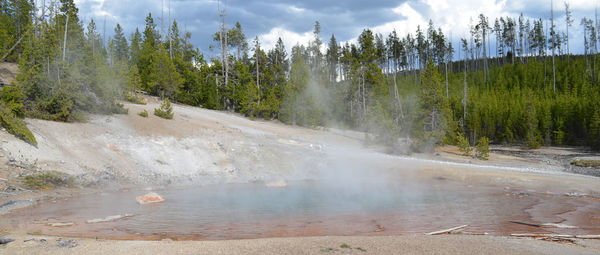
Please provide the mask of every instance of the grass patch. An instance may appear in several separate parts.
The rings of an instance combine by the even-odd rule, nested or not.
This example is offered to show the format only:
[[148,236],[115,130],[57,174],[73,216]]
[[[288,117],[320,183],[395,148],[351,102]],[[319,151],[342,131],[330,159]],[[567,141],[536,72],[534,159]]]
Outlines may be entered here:
[[355,249],[361,251],[362,252],[366,252],[366,249],[364,249],[360,247],[355,247]]
[[351,248],[348,244],[344,243],[339,247],[342,248]]
[[576,160],[570,163],[573,165],[574,165],[582,167],[591,167],[600,168],[600,160]]
[[4,127],[8,133],[10,133],[27,142],[33,145],[37,145],[37,142],[33,134],[25,124],[23,120],[15,116],[10,109],[2,106],[0,106],[3,109],[0,109],[0,126]]
[[22,181],[23,185],[28,189],[35,190],[46,190],[63,187],[68,187],[73,186],[74,181],[72,176],[68,175],[68,174],[56,171],[48,171],[46,172],[36,173],[31,175],[25,176]]
[[125,97],[125,98],[127,101],[135,104],[146,105],[146,102],[145,102],[143,97],[138,95],[136,94],[138,93],[128,93]]
[[338,251],[338,250],[334,248],[329,247],[324,249],[320,250],[323,252],[333,252]]
[[149,116],[147,115],[149,115],[147,110],[144,110],[138,113],[138,115],[142,117],[146,117],[145,118]]

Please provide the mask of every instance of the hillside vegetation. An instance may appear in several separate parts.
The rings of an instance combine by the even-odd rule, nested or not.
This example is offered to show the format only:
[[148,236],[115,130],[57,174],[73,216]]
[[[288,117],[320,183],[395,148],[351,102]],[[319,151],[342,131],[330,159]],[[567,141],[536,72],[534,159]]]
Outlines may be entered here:
[[[545,145],[584,145],[600,150],[600,67],[597,63],[597,29],[591,19],[581,20],[584,42],[570,42],[584,45],[584,55],[572,55],[568,50],[569,35],[552,25],[545,29],[543,20],[530,20],[523,17],[502,17],[493,22],[483,14],[477,17],[469,38],[463,38],[459,48],[431,21],[427,27],[416,27],[414,33],[403,35],[393,32],[385,36],[366,29],[358,36],[357,44],[339,43],[332,34],[327,45],[322,41],[320,23],[314,23],[314,39],[307,45],[294,45],[289,56],[281,37],[273,49],[263,49],[257,37],[249,43],[240,23],[215,33],[214,40],[221,50],[220,57],[208,59],[190,43],[191,33],[180,30],[176,20],[164,34],[159,33],[154,17],[149,13],[145,19],[146,25],[127,36],[118,23],[114,29],[114,36],[104,43],[93,19],[84,27],[73,0],[62,0],[56,5],[43,6],[50,15],[39,17],[31,1],[10,0],[2,2],[0,13],[0,51],[6,60],[18,62],[20,71],[12,91],[3,92],[3,102],[19,116],[62,121],[83,121],[86,113],[125,113],[118,100],[139,101],[139,91],[181,104],[239,112],[252,118],[278,119],[286,123],[305,126],[336,126],[366,131],[378,142],[396,148],[400,138],[410,137],[413,151],[428,151],[436,145],[461,143],[462,148],[474,145],[483,138],[494,144],[519,144],[530,149]],[[573,25],[569,12],[566,8],[567,27]],[[12,94],[21,95],[16,102]]]

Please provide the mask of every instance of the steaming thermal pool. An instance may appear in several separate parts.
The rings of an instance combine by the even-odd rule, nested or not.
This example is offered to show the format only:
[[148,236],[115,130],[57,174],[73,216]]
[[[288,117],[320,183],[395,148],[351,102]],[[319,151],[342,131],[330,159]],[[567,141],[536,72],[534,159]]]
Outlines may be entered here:
[[[134,190],[93,194],[45,202],[11,213],[0,218],[0,227],[18,229],[40,234],[125,239],[233,239],[290,236],[341,235],[385,235],[427,232],[469,223],[469,231],[496,234],[505,234],[515,232],[546,232],[556,230],[551,228],[542,229],[508,223],[508,219],[532,222],[558,222],[582,227],[565,230],[575,234],[597,233],[600,229],[600,221],[597,214],[600,209],[599,201],[580,199],[567,199],[561,195],[517,191],[493,186],[475,187],[442,178],[434,178],[427,181],[382,181],[366,180],[354,183],[306,181],[289,183],[284,187],[267,187],[263,183],[210,185],[197,187],[155,190],[167,200],[161,203],[141,205],[136,203],[135,197],[148,192],[144,190]],[[89,224],[86,220],[129,213],[135,216],[115,221]],[[73,226],[61,227],[51,227],[46,224],[56,222],[74,222]],[[566,210],[571,210],[568,215],[561,215]],[[563,228],[559,233],[567,233]]]

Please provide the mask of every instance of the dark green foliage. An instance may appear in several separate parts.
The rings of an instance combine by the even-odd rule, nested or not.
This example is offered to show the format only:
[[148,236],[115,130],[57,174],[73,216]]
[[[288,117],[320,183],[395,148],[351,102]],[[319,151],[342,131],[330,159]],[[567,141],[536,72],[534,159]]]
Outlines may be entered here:
[[427,151],[433,149],[434,145],[441,143],[450,129],[452,118],[447,98],[444,94],[441,80],[438,71],[431,60],[427,65],[422,75],[421,81],[422,89],[420,95],[420,108],[415,120],[416,124],[414,131],[414,138],[416,142],[413,145],[414,149],[421,151]]
[[172,119],[174,115],[173,110],[173,108],[168,98],[161,103],[160,108],[155,108],[154,111],[154,115],[166,119]]
[[23,109],[23,103],[24,95],[19,87],[15,86],[4,86],[0,91],[0,101],[5,107],[9,108],[12,113],[13,114],[18,117],[23,117],[24,114]]
[[46,190],[64,187],[70,187],[74,185],[74,181],[73,177],[65,173],[56,171],[46,171],[48,172],[35,173],[24,177],[22,181],[24,185],[27,189],[36,190]]

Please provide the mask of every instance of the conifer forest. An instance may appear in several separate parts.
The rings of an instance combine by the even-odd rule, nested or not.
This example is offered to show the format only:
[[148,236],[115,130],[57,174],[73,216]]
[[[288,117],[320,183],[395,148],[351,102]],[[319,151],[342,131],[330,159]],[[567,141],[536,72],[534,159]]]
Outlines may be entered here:
[[[14,84],[4,84],[0,93],[2,125],[27,139],[27,127],[18,124],[26,117],[68,122],[85,121],[88,114],[117,114],[127,112],[120,103],[125,100],[142,104],[144,94],[160,97],[174,103],[239,113],[252,118],[275,120],[292,125],[351,129],[365,132],[371,141],[395,148],[400,144],[409,143],[412,151],[429,151],[436,145],[464,142],[474,145],[483,139],[493,144],[517,145],[528,148],[555,145],[584,146],[600,151],[600,61],[598,57],[599,23],[596,17],[572,20],[568,4],[555,9],[551,20],[519,17],[504,17],[492,20],[484,14],[474,17],[468,35],[453,44],[451,36],[431,22],[426,26],[416,26],[410,34],[379,34],[365,28],[354,43],[338,42],[334,34],[322,35],[320,22],[314,22],[313,39],[306,45],[284,45],[282,38],[272,49],[263,48],[258,37],[248,39],[240,22],[214,31],[212,55],[206,55],[191,43],[192,34],[184,30],[176,20],[160,32],[159,19],[152,13],[146,14],[145,26],[128,33],[117,23],[111,37],[104,36],[96,20],[83,23],[73,0],[47,1],[44,6],[36,6],[32,0],[0,0],[0,62],[18,63],[19,73]],[[584,41],[569,41],[569,28],[580,26]],[[583,44],[584,54],[570,52],[569,45]],[[566,27],[555,26],[554,17],[561,17]]]

